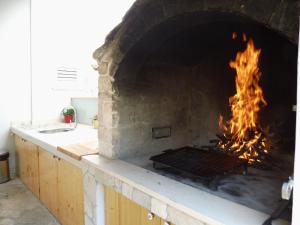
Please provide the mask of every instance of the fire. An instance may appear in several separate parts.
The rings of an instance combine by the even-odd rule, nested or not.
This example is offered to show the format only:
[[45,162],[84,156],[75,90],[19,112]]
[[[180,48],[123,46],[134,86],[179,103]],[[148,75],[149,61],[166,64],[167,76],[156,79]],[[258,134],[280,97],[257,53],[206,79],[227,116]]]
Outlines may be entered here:
[[[230,67],[236,70],[235,84],[236,86],[236,94],[229,99],[232,115],[230,121],[224,122],[223,116],[220,116],[219,123],[219,128],[223,131],[223,135],[219,137],[220,139],[218,146],[221,150],[226,151],[243,159],[247,159],[250,164],[255,163],[260,163],[265,155],[268,153],[268,144],[259,122],[259,113],[262,106],[266,106],[267,103],[263,95],[263,91],[259,83],[261,77],[261,73],[259,67],[259,62],[261,53],[261,49],[256,49],[253,41],[251,38],[247,43],[247,46],[244,52],[238,52],[235,60],[230,62]],[[245,40],[246,35],[243,35],[243,40]]]

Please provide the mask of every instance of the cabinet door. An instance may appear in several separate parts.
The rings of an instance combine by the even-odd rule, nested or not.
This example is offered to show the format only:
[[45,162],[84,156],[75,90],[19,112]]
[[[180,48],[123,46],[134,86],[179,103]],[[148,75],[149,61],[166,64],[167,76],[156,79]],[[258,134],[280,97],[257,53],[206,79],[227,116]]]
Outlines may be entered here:
[[15,139],[16,149],[17,169],[17,173],[22,181],[38,198],[39,196],[39,174],[38,151],[38,147],[32,143],[23,139],[24,138],[18,137],[16,134]]
[[40,192],[40,199],[43,203],[49,210],[54,216],[58,217],[58,207],[57,186],[57,160],[55,156],[40,148],[39,149],[39,170]]
[[16,158],[17,174],[25,185],[28,185],[27,172],[26,160],[25,148],[25,141],[20,137],[16,135],[15,136],[16,154]]
[[140,225],[141,217],[141,207],[137,204],[133,202],[127,198],[121,195],[119,195],[119,205],[120,221],[120,225]]
[[81,169],[80,169],[65,161],[61,159],[58,159],[58,200],[59,206],[58,213],[58,217],[60,221],[63,225],[84,225],[84,219],[83,196],[83,178]]
[[113,188],[105,187],[105,220],[106,220],[105,224],[108,225],[120,225],[119,219],[120,221],[119,212],[119,194],[112,189]]
[[25,141],[25,149],[24,153],[26,154],[25,159],[26,157],[27,174],[28,180],[28,186],[31,191],[38,197],[39,197],[39,172],[38,147],[34,144],[28,141]]
[[159,217],[153,214],[146,209],[136,204],[120,194],[116,192],[110,187],[105,187],[105,207],[106,225],[174,225],[163,220]]
[[27,141],[22,138],[18,136],[17,135],[15,139],[17,151],[17,155],[18,170],[18,174],[23,183],[28,187],[30,186],[31,182],[29,171],[29,157],[27,149]]

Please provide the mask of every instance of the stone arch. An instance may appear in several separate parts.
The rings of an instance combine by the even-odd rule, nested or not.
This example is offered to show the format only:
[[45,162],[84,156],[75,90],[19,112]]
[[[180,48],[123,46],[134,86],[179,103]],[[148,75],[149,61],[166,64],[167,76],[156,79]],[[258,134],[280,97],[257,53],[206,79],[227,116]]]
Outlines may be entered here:
[[135,43],[149,31],[158,25],[182,15],[192,14],[201,12],[208,13],[220,12],[234,15],[238,15],[252,20],[280,33],[292,42],[297,44],[298,38],[299,17],[300,1],[296,0],[292,1],[272,0],[260,0],[256,1],[238,0],[215,1],[203,0],[192,0],[188,1],[180,0],[137,0],[124,17],[122,22],[108,35],[105,44],[94,52],[94,58],[101,64],[99,73],[104,74],[106,67],[109,67],[111,76],[114,76],[117,66],[122,60]]

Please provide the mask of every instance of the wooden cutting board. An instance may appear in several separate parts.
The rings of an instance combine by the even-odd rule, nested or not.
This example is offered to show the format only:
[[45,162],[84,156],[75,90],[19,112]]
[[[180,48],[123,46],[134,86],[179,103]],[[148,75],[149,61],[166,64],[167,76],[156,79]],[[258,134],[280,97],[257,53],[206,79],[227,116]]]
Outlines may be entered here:
[[98,154],[99,152],[98,145],[98,141],[91,141],[93,142],[89,142],[83,143],[75,144],[64,146],[58,146],[57,149],[59,151],[77,160],[81,160],[82,156]]

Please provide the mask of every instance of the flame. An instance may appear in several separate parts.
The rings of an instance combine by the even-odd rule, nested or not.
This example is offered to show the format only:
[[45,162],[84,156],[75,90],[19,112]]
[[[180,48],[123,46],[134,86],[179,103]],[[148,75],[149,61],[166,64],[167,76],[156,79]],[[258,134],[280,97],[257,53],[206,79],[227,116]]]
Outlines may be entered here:
[[[235,60],[230,62],[230,67],[236,70],[235,84],[236,86],[236,94],[229,99],[229,103],[231,107],[232,116],[229,121],[225,122],[222,116],[220,116],[219,125],[224,134],[219,144],[218,145],[220,149],[230,152],[242,158],[247,159],[249,163],[260,162],[261,160],[260,155],[268,153],[267,145],[267,141],[263,134],[259,121],[259,113],[262,106],[266,106],[267,103],[263,95],[263,91],[259,83],[261,77],[261,73],[259,67],[259,61],[261,53],[261,49],[256,49],[253,40],[249,39],[245,52],[238,52]],[[246,35],[243,33],[243,40],[247,40]]]

